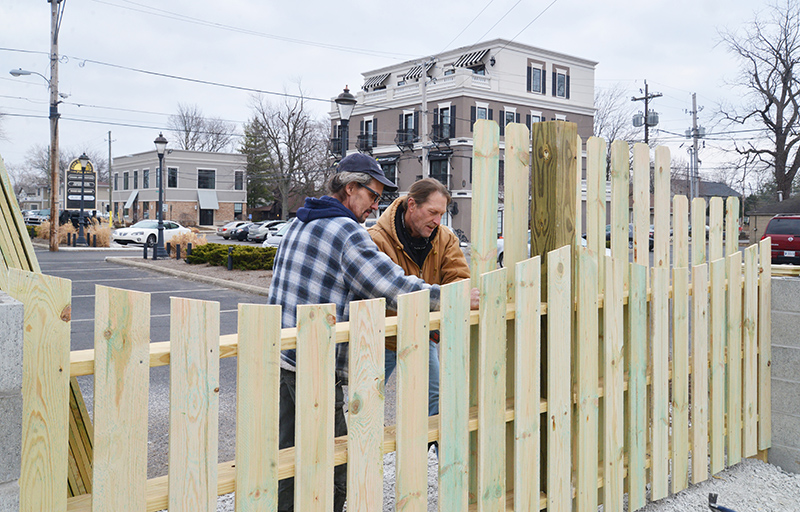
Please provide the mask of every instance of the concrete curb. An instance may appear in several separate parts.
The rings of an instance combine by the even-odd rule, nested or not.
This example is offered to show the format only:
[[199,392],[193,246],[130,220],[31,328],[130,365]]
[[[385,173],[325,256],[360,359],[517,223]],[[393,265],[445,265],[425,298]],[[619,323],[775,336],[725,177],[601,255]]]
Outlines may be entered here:
[[180,278],[209,284],[263,296],[268,296],[269,289],[267,288],[245,284],[183,271],[158,266],[147,263],[140,258],[122,257],[105,257],[106,262],[119,264],[146,269]]

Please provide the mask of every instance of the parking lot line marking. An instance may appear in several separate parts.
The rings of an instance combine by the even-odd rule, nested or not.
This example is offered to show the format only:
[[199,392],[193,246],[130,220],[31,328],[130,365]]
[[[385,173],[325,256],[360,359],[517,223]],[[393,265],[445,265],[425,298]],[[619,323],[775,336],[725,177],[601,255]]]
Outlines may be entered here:
[[[184,290],[187,292],[201,292],[214,291],[227,290],[224,288],[207,288],[203,289]],[[150,294],[154,294],[175,293],[175,290],[163,290],[161,291],[157,291],[145,292]],[[73,295],[72,297],[73,299],[80,298],[86,298],[95,297],[95,294],[89,294],[85,295]]]

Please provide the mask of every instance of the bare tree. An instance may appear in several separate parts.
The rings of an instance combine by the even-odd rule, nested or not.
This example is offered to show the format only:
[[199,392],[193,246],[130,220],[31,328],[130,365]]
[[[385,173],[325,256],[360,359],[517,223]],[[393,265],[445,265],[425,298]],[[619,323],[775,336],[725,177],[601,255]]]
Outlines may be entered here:
[[[17,183],[24,183],[26,187],[37,186],[50,186],[50,155],[49,146],[41,145],[34,145],[27,151],[24,163],[15,169],[14,173],[17,177]],[[87,148],[79,150],[62,147],[59,153],[59,186],[62,187],[66,171],[72,161],[85,152],[94,166],[99,182],[108,181],[108,163],[107,158],[102,152]]]
[[281,205],[281,218],[286,218],[290,208],[290,201],[296,202],[307,196],[317,195],[322,188],[328,175],[327,148],[328,127],[326,122],[313,118],[305,105],[304,95],[302,89],[296,97],[286,96],[280,103],[272,104],[262,96],[255,96],[252,100],[253,116],[245,127],[246,143],[240,151],[248,155],[248,163],[260,163],[262,185]]
[[632,118],[634,111],[627,92],[621,84],[617,83],[608,88],[597,88],[595,97],[594,135],[605,139],[607,143],[606,168],[606,176],[610,179],[611,151],[611,143],[617,140],[624,140],[630,144],[636,141],[638,136],[638,129],[632,126]]
[[3,128],[4,115],[1,111],[0,114],[0,140],[7,140],[7,137]]
[[217,152],[222,152],[230,149],[235,138],[235,125],[220,118],[206,118],[197,104],[191,105],[178,103],[178,114],[170,116],[168,123],[169,128],[175,136],[174,140],[176,141],[180,149],[196,151]]
[[735,149],[750,165],[756,164],[772,172],[778,191],[783,192],[784,198],[788,198],[792,190],[792,182],[800,166],[798,117],[800,96],[800,83],[798,79],[800,59],[800,5],[794,0],[788,0],[784,3],[769,5],[764,15],[758,15],[740,32],[720,31],[721,40],[741,62],[740,76],[732,83],[745,91],[744,103],[740,106],[723,105],[719,110],[722,118],[734,124],[750,126],[763,132],[765,142],[753,135],[744,143],[734,141]]

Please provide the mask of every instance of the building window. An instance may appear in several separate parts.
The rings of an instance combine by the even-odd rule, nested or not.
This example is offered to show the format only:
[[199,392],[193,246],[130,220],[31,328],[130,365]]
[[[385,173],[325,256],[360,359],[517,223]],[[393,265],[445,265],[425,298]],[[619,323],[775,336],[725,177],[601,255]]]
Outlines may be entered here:
[[477,120],[484,119],[488,119],[487,115],[488,109],[485,107],[477,107],[476,116]]
[[530,130],[532,130],[534,122],[535,123],[543,122],[544,118],[541,111],[532,111],[527,117],[527,124]]
[[167,188],[177,188],[178,174],[178,169],[173,167],[168,167],[168,181]]
[[453,68],[449,69],[446,69],[443,74],[444,74],[444,76],[454,75],[455,73],[455,69]]
[[414,130],[414,114],[412,113],[406,113],[404,116],[404,127],[405,129],[410,131],[410,132]]
[[149,188],[149,169],[143,169],[142,174],[143,174],[142,179],[142,188],[145,189]]
[[442,159],[430,159],[430,177],[436,179],[442,183],[447,187],[449,186],[449,161],[446,158]]
[[148,219],[150,218],[149,213],[149,206],[150,202],[146,201],[142,203],[143,219]]
[[486,75],[486,70],[485,65],[480,65],[475,67],[471,68],[474,74],[479,75]]
[[197,185],[198,189],[215,189],[215,170],[198,169],[198,180]]
[[235,171],[234,175],[235,181],[234,186],[235,190],[243,190],[244,188],[244,171]]
[[243,211],[243,203],[234,203],[234,220],[241,220]]
[[396,183],[397,169],[397,165],[395,161],[391,163],[384,163],[380,164],[386,178],[391,181]]
[[136,171],[133,171],[133,188],[134,190],[138,189],[138,171],[134,170]]
[[470,107],[470,131],[473,131],[475,121],[477,120],[484,119],[493,120],[493,110],[488,107],[488,103],[484,103],[476,102],[475,106]]
[[123,190],[128,190],[129,188],[129,174],[128,172],[124,172],[123,175]]
[[553,75],[553,96],[569,99],[570,97],[570,82],[568,70],[564,69],[554,68]]
[[529,61],[527,77],[527,90],[534,93],[545,94],[546,90],[546,83],[545,62]]
[[119,175],[120,174],[116,173],[114,175],[114,191],[119,190]]

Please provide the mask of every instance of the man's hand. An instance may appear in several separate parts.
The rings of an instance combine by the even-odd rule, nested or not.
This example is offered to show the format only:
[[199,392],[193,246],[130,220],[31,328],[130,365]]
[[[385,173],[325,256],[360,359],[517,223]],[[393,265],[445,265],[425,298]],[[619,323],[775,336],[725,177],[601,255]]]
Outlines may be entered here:
[[479,309],[480,295],[478,288],[472,288],[470,294],[470,307],[473,311]]

